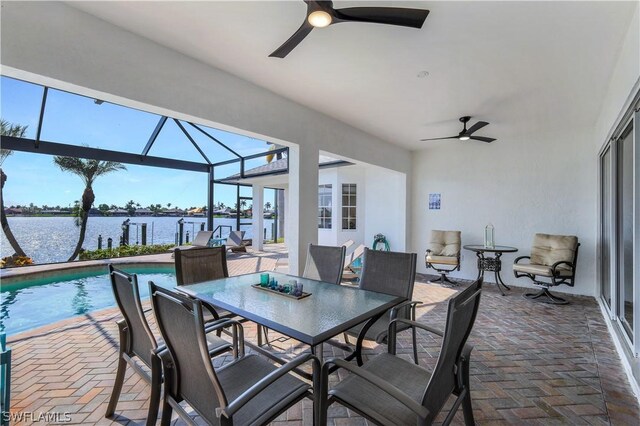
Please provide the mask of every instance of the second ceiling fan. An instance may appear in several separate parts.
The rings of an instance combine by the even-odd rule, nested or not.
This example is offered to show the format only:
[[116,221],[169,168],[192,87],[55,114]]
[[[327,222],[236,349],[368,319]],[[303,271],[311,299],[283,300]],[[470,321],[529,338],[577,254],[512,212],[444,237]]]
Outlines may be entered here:
[[467,130],[467,122],[472,118],[469,116],[463,116],[458,120],[463,123],[463,129],[458,135],[445,137],[424,139],[421,139],[421,141],[439,140],[448,139],[457,139],[463,141],[471,139],[488,143],[495,141],[497,139],[480,136],[473,136],[474,133],[479,130],[490,124],[484,121],[479,121],[472,126]]
[[307,5],[307,12],[305,20],[297,31],[281,46],[268,56],[273,57],[284,58],[315,28],[323,28],[333,24],[345,22],[354,22],[375,23],[402,26],[416,28],[421,28],[430,10],[406,8],[384,7],[357,7],[334,9],[332,1],[320,0],[304,0]]

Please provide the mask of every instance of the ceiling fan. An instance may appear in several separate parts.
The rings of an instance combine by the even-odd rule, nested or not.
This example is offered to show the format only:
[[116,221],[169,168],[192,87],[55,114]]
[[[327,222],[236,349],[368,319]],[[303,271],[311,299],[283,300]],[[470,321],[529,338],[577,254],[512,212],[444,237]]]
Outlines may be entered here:
[[495,141],[497,139],[479,136],[473,136],[474,133],[489,124],[488,122],[480,121],[476,123],[467,130],[467,123],[472,118],[469,116],[463,116],[458,120],[463,123],[463,129],[458,135],[446,137],[425,139],[421,139],[421,141],[439,140],[446,139],[457,139],[463,141],[470,140],[476,140],[488,143]]
[[332,1],[322,0],[304,0],[307,5],[307,12],[305,20],[297,31],[281,46],[268,56],[273,57],[284,58],[315,28],[323,28],[333,24],[345,22],[360,22],[386,24],[417,28],[421,28],[430,10],[406,8],[382,7],[357,7],[334,9]]

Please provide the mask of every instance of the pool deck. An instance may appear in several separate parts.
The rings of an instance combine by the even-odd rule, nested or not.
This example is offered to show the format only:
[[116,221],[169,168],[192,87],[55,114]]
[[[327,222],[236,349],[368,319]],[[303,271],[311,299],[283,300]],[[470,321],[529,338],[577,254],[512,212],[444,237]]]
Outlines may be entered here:
[[[471,358],[471,388],[475,419],[478,424],[539,424],[640,425],[640,408],[622,367],[598,305],[592,297],[567,296],[572,304],[565,306],[549,306],[530,302],[522,297],[524,289],[514,288],[503,298],[493,284],[483,288],[480,310],[469,341],[476,346]],[[118,342],[116,321],[120,316],[117,309],[110,308],[9,337],[13,352],[12,413],[68,412],[74,424],[144,424],[149,386],[129,369],[114,419],[105,419],[104,414],[115,376]],[[425,302],[418,309],[418,320],[438,329],[444,326],[447,300],[466,287],[467,281],[455,289],[428,283],[428,277],[418,274],[413,299]],[[287,258],[285,248],[273,246],[261,253],[230,254],[228,261],[231,275],[274,269],[279,259]],[[311,425],[311,401],[302,401],[275,420],[273,425]],[[418,333],[420,364],[433,369],[440,349],[440,341],[427,334]],[[329,410],[329,425],[364,425],[368,423],[350,410],[335,404]],[[291,340],[271,333],[273,353],[292,355],[304,349]],[[399,340],[399,356],[410,357],[410,335],[401,333]],[[365,359],[386,349],[383,345],[372,345],[364,350]],[[324,357],[343,356],[343,352],[326,344]],[[255,326],[247,322],[244,337],[255,342]],[[170,262],[170,256],[159,255],[157,263]],[[216,358],[216,365],[223,365],[230,357]],[[453,424],[464,424],[460,412]],[[17,421],[12,424],[33,424],[29,421]]]

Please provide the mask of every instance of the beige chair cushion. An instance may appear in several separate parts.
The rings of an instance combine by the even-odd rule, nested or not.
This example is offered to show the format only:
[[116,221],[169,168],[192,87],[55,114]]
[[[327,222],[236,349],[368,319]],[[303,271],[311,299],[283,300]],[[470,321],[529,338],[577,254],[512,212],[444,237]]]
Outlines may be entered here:
[[[573,262],[579,239],[575,236],[551,235],[547,234],[536,234],[534,238],[533,246],[531,250],[530,264],[537,265],[551,266],[557,262],[564,261],[569,262]],[[571,268],[567,265],[558,265],[558,269],[570,270]]]
[[432,256],[458,256],[461,248],[461,231],[450,231],[432,230],[430,238],[430,248]]
[[[549,277],[553,276],[552,272],[551,267],[545,265],[541,265],[524,263],[513,264],[513,270],[518,272],[541,276]],[[569,269],[562,269],[558,268],[559,275],[564,277],[565,276],[571,276],[573,272]]]
[[437,264],[454,265],[458,265],[458,260],[456,256],[438,256],[428,255],[426,259],[428,263]]

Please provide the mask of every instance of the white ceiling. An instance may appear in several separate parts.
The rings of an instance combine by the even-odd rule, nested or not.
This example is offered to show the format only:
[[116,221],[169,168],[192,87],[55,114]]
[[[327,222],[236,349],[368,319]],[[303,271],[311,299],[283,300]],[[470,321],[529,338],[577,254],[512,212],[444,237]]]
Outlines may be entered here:
[[[461,129],[457,117],[468,115],[492,123],[477,134],[504,140],[515,135],[564,126],[594,126],[623,38],[638,2],[451,2],[335,1],[335,8],[378,5],[428,8],[431,12],[421,30],[373,24],[346,23],[315,30],[285,59],[269,58],[269,54],[279,46],[298,28],[305,16],[306,6],[302,1],[218,2],[124,2],[69,2],[72,6],[208,64],[231,73],[386,140],[413,149],[427,148],[432,142],[419,142],[420,138],[454,135]],[[427,78],[416,78],[423,69],[430,73]]]

